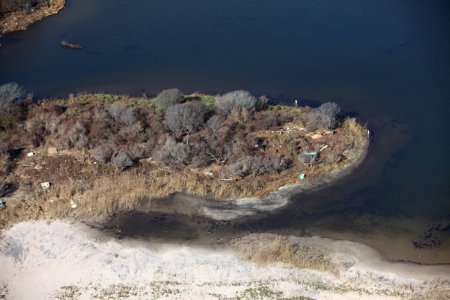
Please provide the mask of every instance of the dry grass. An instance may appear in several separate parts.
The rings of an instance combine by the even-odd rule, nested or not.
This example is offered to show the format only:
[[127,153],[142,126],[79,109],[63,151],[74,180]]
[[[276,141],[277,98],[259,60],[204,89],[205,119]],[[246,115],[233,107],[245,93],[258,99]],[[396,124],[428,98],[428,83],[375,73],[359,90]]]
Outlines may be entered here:
[[[205,169],[188,169],[178,170],[161,167],[151,162],[143,161],[135,168],[121,172],[108,165],[94,165],[92,159],[85,153],[72,151],[52,157],[41,154],[32,159],[26,158],[20,163],[11,178],[23,186],[27,186],[26,201],[19,201],[0,214],[0,227],[27,219],[75,217],[80,218],[87,218],[95,216],[107,216],[119,211],[127,211],[135,209],[144,201],[156,201],[176,192],[218,199],[224,199],[254,196],[264,196],[284,185],[294,183],[299,172],[305,172],[305,167],[297,164],[279,174],[260,176],[249,176],[236,181],[221,181],[219,173],[222,166],[209,166],[207,170],[214,170],[214,177],[205,176]],[[335,135],[329,137],[327,141],[333,146],[333,141],[352,141],[353,147],[346,152],[353,151],[354,158],[359,158],[367,140],[365,129],[354,120],[348,120]],[[337,163],[322,163],[307,169],[307,178],[312,180],[335,170],[339,170],[352,163],[352,159]],[[280,252],[282,241],[278,241],[279,245],[273,244],[262,256]],[[283,258],[289,260],[288,252],[297,253],[298,249],[285,245]],[[42,191],[39,182],[51,181],[51,189]],[[291,140],[296,137],[285,135],[282,139]],[[71,201],[77,204],[77,209],[71,209]],[[35,150],[41,153],[46,153],[45,148]],[[42,168],[29,167],[30,162]],[[304,263],[298,258],[298,264]]]
[[326,257],[323,249],[316,245],[298,242],[294,243],[290,242],[287,237],[282,236],[264,235],[249,236],[233,241],[233,247],[238,250],[242,258],[251,262],[261,265],[267,265],[277,263],[283,263],[294,267],[311,269],[330,272],[337,274],[340,267]]

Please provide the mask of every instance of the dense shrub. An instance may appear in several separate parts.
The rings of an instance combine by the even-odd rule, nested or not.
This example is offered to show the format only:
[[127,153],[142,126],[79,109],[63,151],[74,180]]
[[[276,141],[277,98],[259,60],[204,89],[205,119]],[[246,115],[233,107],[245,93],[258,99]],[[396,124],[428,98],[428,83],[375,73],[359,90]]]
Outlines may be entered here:
[[156,102],[158,106],[164,109],[166,109],[171,106],[177,104],[183,103],[184,97],[183,95],[178,89],[174,88],[170,89],[164,90],[158,94],[157,99],[156,97]]
[[337,115],[340,111],[340,107],[335,103],[328,102],[311,111],[306,114],[307,118],[307,122],[311,127],[316,128],[321,128],[332,129],[336,127],[337,123]]
[[255,109],[257,101],[255,97],[248,92],[241,90],[233,91],[223,95],[216,97],[214,107],[219,113],[225,114],[229,114],[232,110],[237,109],[244,109],[251,110]]
[[166,112],[164,120],[164,124],[173,132],[177,134],[190,133],[194,132],[204,125],[206,114],[207,116],[208,111],[207,107],[198,101],[195,101],[186,103],[174,105],[168,108]]
[[281,157],[280,155],[263,158],[261,157],[256,157],[246,156],[241,158],[233,164],[229,165],[228,169],[232,174],[240,177],[244,177],[252,174],[257,175],[270,174],[274,173],[279,172],[288,168],[289,164],[286,160]]
[[123,149],[120,150],[112,156],[111,161],[112,164],[119,169],[122,170],[126,169],[133,166],[134,164],[133,160],[131,158],[127,152]]

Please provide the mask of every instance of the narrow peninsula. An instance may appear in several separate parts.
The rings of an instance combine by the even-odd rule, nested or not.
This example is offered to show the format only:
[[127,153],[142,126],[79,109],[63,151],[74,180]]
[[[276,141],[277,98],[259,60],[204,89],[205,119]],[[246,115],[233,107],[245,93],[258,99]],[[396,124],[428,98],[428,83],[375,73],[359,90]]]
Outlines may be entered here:
[[147,203],[162,202],[174,192],[214,201],[230,201],[247,197],[257,198],[261,202],[284,186],[297,186],[308,189],[331,182],[342,174],[346,174],[365,157],[369,141],[367,129],[352,118],[341,118],[338,104],[328,102],[315,108],[307,107],[272,105],[266,96],[256,97],[245,91],[239,90],[220,95],[207,95],[199,93],[185,95],[177,89],[164,90],[155,98],[102,94],[87,94],[69,95],[68,99],[46,99],[35,101],[25,96],[22,88],[13,83],[2,86],[0,121],[0,169],[3,210],[0,216],[0,226],[4,227],[17,222],[36,219],[73,218],[79,220],[100,219],[118,212],[131,211]]

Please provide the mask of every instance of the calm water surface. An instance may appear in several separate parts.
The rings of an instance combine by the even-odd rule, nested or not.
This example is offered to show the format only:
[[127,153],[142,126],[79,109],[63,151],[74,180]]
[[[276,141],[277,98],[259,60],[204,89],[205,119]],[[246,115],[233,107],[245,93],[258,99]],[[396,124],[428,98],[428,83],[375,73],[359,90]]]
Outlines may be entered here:
[[[444,249],[449,249],[450,199],[450,120],[450,3],[446,1],[310,1],[293,0],[273,1],[150,0],[78,0],[68,2],[64,11],[32,26],[29,31],[11,34],[0,39],[0,82],[17,81],[40,97],[65,95],[79,91],[101,91],[152,95],[165,88],[177,87],[186,92],[223,92],[235,89],[246,89],[256,94],[266,94],[277,101],[299,98],[307,104],[333,100],[368,124],[374,133],[370,156],[356,172],[335,185],[317,192],[299,196],[289,208],[262,220],[251,220],[232,227],[245,230],[278,230],[293,231],[314,228],[332,237],[344,232],[351,232],[367,237],[397,233],[408,239],[419,239],[430,226],[440,224],[440,229],[432,233],[438,235]],[[60,48],[59,43],[63,38],[84,45],[83,51]]]

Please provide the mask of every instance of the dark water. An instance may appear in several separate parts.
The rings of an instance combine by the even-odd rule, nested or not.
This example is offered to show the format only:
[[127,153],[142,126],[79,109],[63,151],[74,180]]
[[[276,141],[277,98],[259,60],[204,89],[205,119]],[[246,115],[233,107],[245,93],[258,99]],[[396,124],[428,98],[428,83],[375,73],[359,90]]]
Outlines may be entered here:
[[[299,197],[290,207],[261,221],[248,221],[235,227],[265,230],[315,227],[328,231],[374,231],[409,230],[419,237],[431,224],[446,224],[450,222],[450,38],[450,3],[446,1],[346,1],[254,0],[240,1],[183,0],[161,1],[76,0],[68,2],[65,10],[33,26],[29,31],[11,34],[1,39],[0,58],[0,82],[17,81],[39,96],[59,96],[78,91],[103,91],[153,95],[164,88],[177,87],[186,92],[201,91],[223,92],[235,89],[246,89],[256,94],[267,94],[273,98],[291,101],[295,98],[320,102],[332,100],[337,102],[348,112],[357,113],[359,118],[368,123],[374,134],[369,157],[355,174],[324,190]],[[60,48],[59,43],[62,38],[85,45],[82,51]],[[391,220],[417,220],[417,228],[404,221],[400,226]],[[444,241],[448,234],[444,231],[439,234]]]

